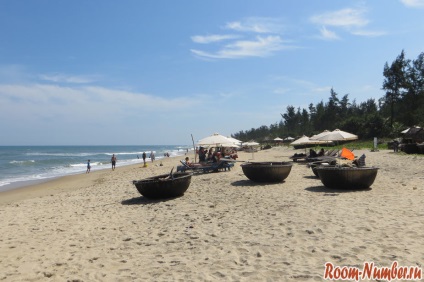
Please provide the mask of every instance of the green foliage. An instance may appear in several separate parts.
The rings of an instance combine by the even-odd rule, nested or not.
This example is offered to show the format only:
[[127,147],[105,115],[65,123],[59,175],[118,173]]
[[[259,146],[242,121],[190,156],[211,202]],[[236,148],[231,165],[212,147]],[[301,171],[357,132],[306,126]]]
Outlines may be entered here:
[[386,137],[394,138],[399,136],[400,132],[409,126],[424,125],[424,53],[420,54],[416,60],[406,60],[404,50],[390,65],[386,62],[384,66],[382,89],[386,91],[385,95],[378,100],[378,105],[374,99],[370,99],[358,105],[354,99],[351,103],[347,93],[340,99],[337,93],[332,88],[327,102],[321,101],[315,105],[311,103],[307,109],[296,108],[290,105],[286,108],[286,112],[281,114],[282,119],[277,123],[271,125],[239,132],[231,136],[243,141],[255,140],[261,142],[278,137],[284,138],[289,136],[294,137],[309,136],[327,130],[339,129],[354,133],[361,139],[366,140],[375,137]]

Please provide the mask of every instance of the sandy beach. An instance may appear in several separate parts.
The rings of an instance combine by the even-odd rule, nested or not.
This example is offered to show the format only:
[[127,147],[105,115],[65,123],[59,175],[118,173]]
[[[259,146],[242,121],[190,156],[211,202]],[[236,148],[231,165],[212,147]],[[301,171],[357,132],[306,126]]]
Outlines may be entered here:
[[[190,186],[183,197],[160,201],[149,200],[141,196],[131,181],[168,172],[179,164],[179,158],[169,158],[163,161],[163,166],[158,166],[159,162],[150,163],[146,169],[139,165],[120,167],[118,162],[116,171],[106,170],[65,177],[26,188],[0,193],[0,281],[323,281],[326,261],[338,266],[363,269],[364,262],[371,262],[380,267],[390,267],[395,260],[401,266],[422,268],[424,264],[423,228],[424,208],[422,201],[424,197],[424,157],[396,154],[388,150],[377,151],[357,150],[355,155],[366,154],[367,165],[380,167],[376,180],[370,190],[354,191],[328,190],[304,163],[294,163],[290,175],[282,184],[257,184],[244,177],[239,161],[231,171],[194,175]],[[290,161],[288,157],[299,151],[284,147],[277,147],[252,154],[241,152],[239,160],[270,161]]]

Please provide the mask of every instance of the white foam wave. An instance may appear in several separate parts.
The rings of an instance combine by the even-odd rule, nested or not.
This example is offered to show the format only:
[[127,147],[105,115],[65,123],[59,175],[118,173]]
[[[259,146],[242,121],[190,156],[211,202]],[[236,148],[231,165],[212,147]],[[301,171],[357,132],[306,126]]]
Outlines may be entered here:
[[9,162],[11,164],[26,164],[35,163],[35,160],[28,160],[18,161],[14,160]]
[[108,153],[68,153],[46,153],[40,152],[42,153],[36,152],[32,153],[28,153],[25,155],[32,156],[47,156],[66,157],[84,157],[96,155],[107,155]]

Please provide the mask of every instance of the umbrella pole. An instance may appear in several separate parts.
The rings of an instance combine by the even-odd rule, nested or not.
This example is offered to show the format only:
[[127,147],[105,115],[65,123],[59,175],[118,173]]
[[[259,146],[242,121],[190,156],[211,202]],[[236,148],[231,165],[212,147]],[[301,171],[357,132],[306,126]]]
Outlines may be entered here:
[[197,163],[197,156],[194,140],[192,133],[191,136],[193,144],[195,159],[195,163]]

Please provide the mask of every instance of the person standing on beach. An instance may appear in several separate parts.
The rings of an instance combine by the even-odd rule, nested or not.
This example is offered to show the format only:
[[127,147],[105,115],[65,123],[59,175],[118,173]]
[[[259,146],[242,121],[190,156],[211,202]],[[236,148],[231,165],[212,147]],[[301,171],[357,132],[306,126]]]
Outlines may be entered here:
[[147,153],[143,152],[142,157],[144,165],[145,167],[146,165],[146,154]]
[[398,152],[399,148],[399,142],[400,141],[396,140],[393,142],[393,146],[394,152]]
[[155,159],[155,155],[153,151],[151,151],[150,156],[152,163]]
[[87,164],[87,168],[86,173],[90,173],[91,167],[90,160],[88,160]]
[[116,164],[117,159],[115,155],[113,154],[112,158],[111,159],[112,166],[112,170],[115,170]]

